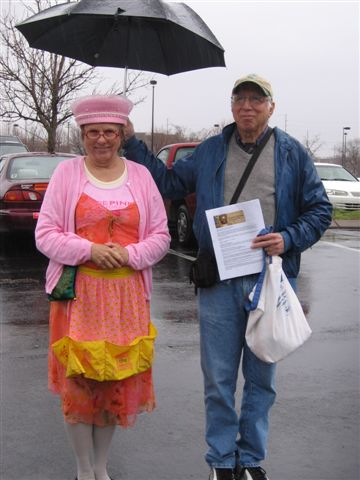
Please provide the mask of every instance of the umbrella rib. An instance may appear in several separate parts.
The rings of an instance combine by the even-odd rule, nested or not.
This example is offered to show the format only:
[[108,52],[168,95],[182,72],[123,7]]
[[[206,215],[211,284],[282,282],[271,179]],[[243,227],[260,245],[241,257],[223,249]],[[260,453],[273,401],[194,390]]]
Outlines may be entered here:
[[[165,49],[162,42],[161,41],[160,34],[160,30],[158,29],[156,29],[156,33],[162,54],[162,58],[164,58],[164,65],[166,65],[166,75],[169,75],[169,70],[167,66],[168,64],[168,60]],[[159,23],[167,24],[166,21],[159,21]]]
[[125,68],[129,67],[128,66],[128,51],[130,40],[130,29],[131,19],[128,15],[126,24],[127,26],[126,38],[125,49]]

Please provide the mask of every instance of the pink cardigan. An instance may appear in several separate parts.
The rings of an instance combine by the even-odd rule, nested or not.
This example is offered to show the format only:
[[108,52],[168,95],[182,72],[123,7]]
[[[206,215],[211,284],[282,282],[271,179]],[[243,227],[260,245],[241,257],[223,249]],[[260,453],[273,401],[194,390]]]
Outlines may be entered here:
[[[91,256],[91,242],[75,234],[75,208],[88,180],[85,174],[83,156],[61,162],[53,174],[48,186],[40,212],[35,232],[37,249],[50,259],[46,274],[46,292],[51,293],[61,274],[63,265],[77,265],[89,261]],[[139,242],[126,246],[129,253],[129,266],[142,271],[147,299],[150,299],[152,284],[151,267],[167,254],[170,243],[170,236],[168,231],[166,214],[162,198],[150,174],[146,168],[129,160],[125,159],[128,172],[128,185],[138,207],[140,215],[139,234]]]

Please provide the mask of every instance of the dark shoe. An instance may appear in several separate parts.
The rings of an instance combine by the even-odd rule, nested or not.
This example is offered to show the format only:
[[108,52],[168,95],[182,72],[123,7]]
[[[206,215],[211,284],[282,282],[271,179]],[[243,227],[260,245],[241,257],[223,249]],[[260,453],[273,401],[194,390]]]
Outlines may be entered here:
[[209,479],[210,480],[235,480],[234,472],[233,469],[225,468],[211,468]]
[[235,477],[236,480],[270,480],[268,476],[266,474],[265,470],[260,467],[249,467],[241,468],[242,467],[238,468],[237,469]]

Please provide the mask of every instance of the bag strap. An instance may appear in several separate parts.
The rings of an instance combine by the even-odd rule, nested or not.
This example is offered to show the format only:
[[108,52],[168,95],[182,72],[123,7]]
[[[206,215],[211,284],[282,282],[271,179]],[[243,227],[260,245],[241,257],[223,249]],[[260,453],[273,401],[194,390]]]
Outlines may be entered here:
[[[262,270],[259,275],[257,281],[256,285],[253,291],[253,296],[251,301],[248,297],[245,301],[244,309],[248,312],[256,309],[258,305],[259,300],[265,277],[266,269],[268,263],[272,263],[272,256],[268,256],[263,249],[263,265]],[[264,234],[272,233],[273,229],[272,227],[266,227],[260,231],[258,236],[266,235]]]
[[244,172],[234,193],[230,202],[230,204],[236,203],[239,197],[254,166],[259,156],[269,139],[272,133],[273,129],[269,127],[268,130],[262,140],[257,147],[249,161]]

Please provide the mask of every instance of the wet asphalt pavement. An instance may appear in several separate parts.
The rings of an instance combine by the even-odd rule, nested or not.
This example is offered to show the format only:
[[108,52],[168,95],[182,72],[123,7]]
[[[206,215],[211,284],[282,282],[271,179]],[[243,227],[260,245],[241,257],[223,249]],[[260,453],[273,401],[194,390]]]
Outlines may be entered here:
[[[298,292],[301,301],[309,310],[308,319],[313,331],[312,337],[303,347],[279,364],[277,380],[278,398],[272,411],[268,459],[263,464],[272,480],[359,480],[359,465],[359,288],[360,232],[330,230],[317,245],[304,254]],[[75,480],[75,464],[65,436],[58,399],[47,391],[47,325],[48,305],[44,292],[44,276],[47,260],[35,251],[31,238],[15,238],[0,244],[1,358],[1,480]],[[154,270],[154,288],[151,313],[159,332],[154,370],[158,407],[151,415],[140,416],[135,427],[129,430],[117,429],[110,453],[109,470],[113,480],[204,480],[208,478],[208,469],[203,458],[206,447],[204,441],[204,415],[202,377],[199,365],[199,335],[194,292],[188,281],[189,260],[170,252]],[[182,254],[193,256],[195,252],[188,250]],[[240,395],[242,383],[240,377],[238,389]]]

